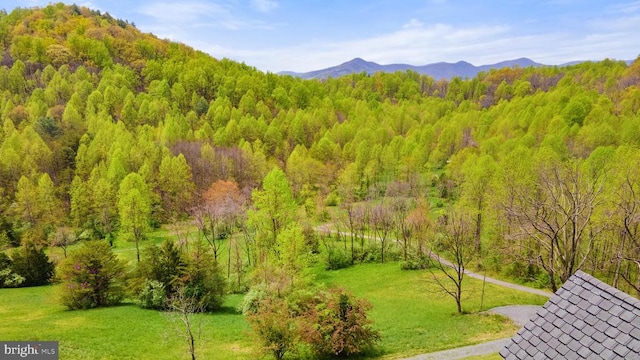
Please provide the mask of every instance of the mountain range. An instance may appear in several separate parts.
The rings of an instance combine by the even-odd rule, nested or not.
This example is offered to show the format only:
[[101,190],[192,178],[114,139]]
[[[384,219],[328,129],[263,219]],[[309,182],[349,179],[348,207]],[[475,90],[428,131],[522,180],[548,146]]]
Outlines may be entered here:
[[[436,79],[450,79],[454,77],[469,78],[475,77],[479,72],[508,67],[537,67],[546,65],[538,63],[528,58],[522,58],[504,61],[498,63],[486,65],[476,66],[465,61],[461,61],[454,63],[441,62],[419,66],[404,64],[396,64],[382,65],[359,58],[358,57],[339,65],[309,72],[300,73],[288,71],[281,72],[278,74],[289,75],[306,79],[325,79],[331,77],[338,77],[355,73],[360,73],[364,72],[371,74],[378,72],[391,72],[411,70],[421,74],[428,75]],[[571,65],[580,62],[575,62],[567,65]]]
[[371,74],[378,72],[391,72],[411,70],[421,74],[428,75],[436,79],[450,79],[454,77],[471,78],[476,76],[480,72],[507,67],[532,67],[546,66],[527,58],[504,61],[498,63],[486,65],[476,66],[465,61],[461,61],[454,63],[441,62],[419,66],[404,64],[396,64],[382,65],[359,58],[354,59],[336,66],[309,72],[300,73],[288,71],[281,72],[278,74],[289,75],[306,79],[325,79],[331,77],[338,77],[350,74],[364,72]]

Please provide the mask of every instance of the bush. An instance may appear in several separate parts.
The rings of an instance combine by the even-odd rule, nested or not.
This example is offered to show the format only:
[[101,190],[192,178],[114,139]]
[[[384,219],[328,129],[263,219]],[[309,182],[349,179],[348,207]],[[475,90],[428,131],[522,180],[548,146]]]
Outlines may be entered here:
[[13,273],[11,266],[11,259],[4,252],[0,252],[0,288],[5,287],[17,287],[25,281],[25,278],[17,274]]
[[[175,283],[178,281],[186,265],[186,261],[183,255],[171,240],[166,240],[159,246],[148,246],[142,253],[141,260],[137,267],[138,276],[140,279],[139,284],[146,286],[147,280],[156,282],[162,284],[167,297],[173,293]],[[137,293],[143,289],[138,289]]]
[[138,274],[133,291],[136,296],[141,307],[158,308],[166,308],[167,301],[176,294],[178,287],[183,289],[183,295],[195,301],[198,311],[214,311],[221,306],[226,284],[219,268],[215,262],[213,256],[208,248],[198,245],[192,254],[182,253],[171,240],[167,240],[160,246],[149,246],[143,253],[137,270]]
[[257,338],[263,353],[271,354],[278,360],[282,360],[287,353],[295,351],[299,336],[297,324],[290,311],[286,299],[273,296],[261,300],[258,311],[252,314],[248,313],[247,318]]
[[336,191],[331,191],[327,196],[324,202],[326,206],[333,207],[338,206],[340,202],[340,200],[339,196]]
[[342,289],[334,289],[321,293],[317,303],[311,305],[303,315],[301,323],[301,337],[319,356],[348,356],[362,352],[373,347],[380,339],[380,334],[370,327],[371,321],[367,317],[366,313],[372,306],[364,300],[356,298]]
[[119,304],[124,296],[123,278],[125,267],[124,263],[116,257],[107,241],[91,241],[85,243],[79,248],[72,252],[60,265],[60,275],[63,285],[62,303],[70,309],[84,309]]
[[310,226],[306,226],[303,228],[304,244],[306,249],[310,252],[314,254],[319,253],[320,242],[317,234],[314,228]]
[[406,260],[401,263],[401,270],[421,270],[428,269],[432,265],[430,257],[425,256],[419,257],[421,256],[411,256]]
[[355,249],[357,259],[360,259],[360,262],[365,263],[377,263],[381,261],[381,256],[380,249],[377,244],[367,244],[364,249]]
[[45,253],[43,248],[37,248],[33,245],[26,245],[21,248],[14,251],[11,256],[11,272],[25,279],[18,286],[37,286],[49,284],[55,272],[55,267],[48,257]]
[[336,270],[349,267],[352,265],[352,260],[350,254],[343,250],[337,249],[329,249],[327,252],[326,263],[326,267],[325,265],[326,270]]
[[167,298],[164,284],[155,280],[146,279],[143,287],[138,296],[138,301],[139,305],[143,308],[154,309],[161,309],[165,307]]
[[281,360],[287,353],[303,354],[305,349],[310,350],[320,357],[348,356],[370,350],[380,339],[379,333],[371,327],[371,322],[365,313],[372,307],[366,301],[359,299],[341,289],[337,289],[325,291],[314,288],[283,292],[269,291],[266,285],[254,287],[245,297],[243,311],[252,327],[264,353],[268,353]]
[[261,304],[269,295],[267,287],[264,283],[251,287],[251,288],[244,297],[242,302],[239,307],[239,310],[245,315],[252,315],[258,313]]
[[507,276],[524,281],[528,282],[536,280],[541,272],[539,268],[535,264],[527,263],[517,260],[510,264],[505,268],[505,272]]
[[206,312],[214,311],[220,308],[222,304],[223,296],[225,292],[225,280],[219,267],[209,249],[199,245],[187,260],[187,264],[180,278],[179,284],[185,288],[185,296],[193,298],[199,305],[199,309]]

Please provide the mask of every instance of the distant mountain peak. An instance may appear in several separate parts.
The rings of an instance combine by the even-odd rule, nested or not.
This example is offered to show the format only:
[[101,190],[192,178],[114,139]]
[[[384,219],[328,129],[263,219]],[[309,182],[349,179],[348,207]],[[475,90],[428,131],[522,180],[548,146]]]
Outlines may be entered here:
[[350,60],[348,61],[344,64],[353,63],[368,63],[368,61],[366,61],[363,59],[359,57],[357,57]]

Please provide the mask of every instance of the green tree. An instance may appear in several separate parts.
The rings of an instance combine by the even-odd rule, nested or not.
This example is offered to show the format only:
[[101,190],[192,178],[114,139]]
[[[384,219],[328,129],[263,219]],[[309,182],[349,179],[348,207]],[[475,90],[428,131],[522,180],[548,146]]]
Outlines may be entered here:
[[490,196],[490,190],[491,180],[496,168],[496,164],[492,157],[488,155],[484,155],[479,158],[475,156],[470,157],[465,163],[462,172],[464,176],[464,181],[461,187],[460,202],[468,207],[475,215],[475,229],[474,234],[476,251],[480,253],[482,249],[481,235],[483,228],[483,218],[488,202],[487,198]]
[[19,286],[36,286],[45,285],[49,283],[54,275],[55,267],[48,257],[45,253],[43,248],[38,248],[32,244],[27,244],[20,249],[16,249],[11,255],[11,271],[25,279]]
[[288,181],[283,171],[279,168],[275,168],[265,176],[262,186],[262,190],[254,190],[252,196],[254,209],[248,211],[248,220],[257,230],[257,242],[260,260],[263,262],[272,256],[279,261],[280,257],[280,251],[278,247],[278,237],[288,225],[292,223],[295,219],[296,204]]
[[164,210],[168,218],[173,219],[183,216],[192,205],[193,194],[195,187],[193,182],[191,169],[183,155],[181,154],[175,157],[169,156],[164,156],[159,168],[158,179],[158,185]]
[[177,248],[172,240],[166,240],[159,246],[149,246],[143,252],[142,257],[137,269],[139,280],[138,282],[141,287],[138,291],[138,299],[142,307],[149,308],[164,308],[166,305],[166,300],[173,295],[185,269],[186,261],[181,251]]
[[62,303],[70,309],[85,309],[113,305],[120,303],[124,296],[124,279],[125,265],[113,252],[108,242],[104,241],[89,241],[73,251],[60,265],[60,277],[62,281]]
[[208,247],[203,246],[201,242],[197,242],[194,250],[186,257],[186,265],[181,275],[179,283],[184,289],[184,295],[194,299],[199,304],[199,308],[203,311],[209,312],[217,310],[221,307],[225,290],[225,280],[218,264],[214,259]]
[[147,185],[143,178],[137,173],[131,173],[125,177],[120,185],[119,194],[118,207],[120,218],[120,234],[124,237],[134,241],[136,246],[137,261],[140,262],[140,255],[139,242],[146,238],[146,233],[150,230],[151,210],[151,195]]

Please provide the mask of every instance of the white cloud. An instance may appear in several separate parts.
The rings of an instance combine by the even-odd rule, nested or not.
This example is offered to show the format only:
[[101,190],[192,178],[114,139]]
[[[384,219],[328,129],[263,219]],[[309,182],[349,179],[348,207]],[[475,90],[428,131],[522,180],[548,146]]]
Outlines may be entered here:
[[[607,57],[627,60],[636,58],[638,54],[636,37],[627,30],[616,31],[613,24],[602,32],[595,32],[577,35],[564,31],[535,34],[515,34],[511,27],[504,25],[481,25],[473,27],[457,27],[447,24],[437,24],[430,26],[404,26],[401,30],[381,36],[358,40],[329,42],[311,42],[301,45],[276,49],[235,49],[209,46],[202,49],[216,56],[226,57],[247,63],[260,69],[274,72],[288,70],[303,72],[333,66],[357,57],[382,64],[401,63],[420,65],[443,61],[452,62],[463,60],[479,65],[490,64],[505,60],[528,57],[536,61],[548,64],[560,64],[577,60],[599,60]],[[640,19],[628,21],[629,27],[640,22]]]
[[411,19],[408,23],[404,24],[403,27],[405,29],[418,28],[422,28],[423,26],[422,22],[416,19]]
[[245,62],[260,69],[274,71],[290,70],[304,72],[335,65],[353,58],[358,57],[384,64],[403,62],[418,65],[439,61],[457,61],[468,57],[468,51],[482,51],[480,44],[485,43],[494,37],[508,32],[509,28],[500,26],[482,26],[474,28],[456,29],[449,25],[439,24],[428,27],[420,26],[415,22],[411,21],[412,26],[404,26],[402,30],[389,34],[360,40],[327,42],[308,42],[302,45],[277,49],[233,49],[205,43],[200,48],[217,57],[225,57]]
[[622,4],[617,4],[611,7],[609,11],[613,13],[631,14],[640,11],[640,1],[633,1],[628,3]]
[[[579,27],[561,26],[551,29],[538,28],[535,33],[523,33],[524,26],[505,24],[471,24],[455,25],[447,23],[426,24],[419,18],[412,18],[391,33],[357,39],[340,39],[335,37],[325,40],[308,39],[303,43],[278,47],[269,47],[268,42],[225,44],[216,41],[214,28],[230,30],[265,29],[270,28],[268,24],[248,17],[236,8],[237,2],[214,2],[201,0],[187,3],[177,3],[165,2],[146,6],[141,10],[154,21],[144,31],[158,31],[157,35],[184,42],[219,58],[225,57],[246,63],[262,70],[274,72],[288,70],[303,72],[333,66],[357,57],[383,64],[402,63],[421,65],[442,61],[453,62],[464,60],[477,65],[489,64],[504,60],[527,57],[539,62],[550,64],[559,64],[576,60],[598,60],[607,57],[622,59],[635,59],[639,54],[636,31],[640,18],[635,9],[640,2],[628,3],[626,7],[610,8],[608,14],[594,20],[581,22]],[[251,0],[255,10],[270,11],[278,4],[270,0]]]
[[252,0],[251,3],[254,8],[259,11],[262,12],[266,13],[271,11],[278,7],[278,2],[271,0]]
[[229,10],[218,4],[211,2],[152,2],[139,7],[138,12],[149,17],[162,24],[162,26],[174,23],[191,24],[202,21],[204,19],[218,18],[220,17],[225,18],[230,16]]
[[141,30],[151,32],[162,38],[167,38],[171,40],[183,42],[193,46],[197,40],[209,37],[213,34],[221,34],[220,30],[235,31],[249,29],[270,29],[271,25],[248,17],[239,15],[242,11],[238,11],[236,2],[201,0],[186,2],[152,2],[141,5],[136,11],[147,17],[147,21],[140,21],[137,25]]

